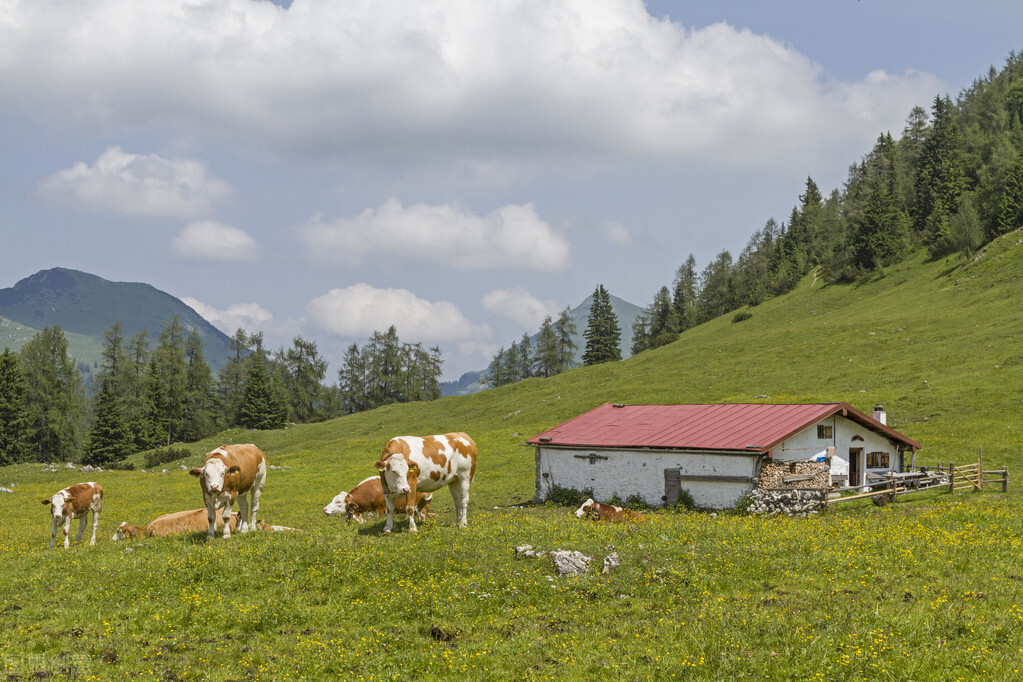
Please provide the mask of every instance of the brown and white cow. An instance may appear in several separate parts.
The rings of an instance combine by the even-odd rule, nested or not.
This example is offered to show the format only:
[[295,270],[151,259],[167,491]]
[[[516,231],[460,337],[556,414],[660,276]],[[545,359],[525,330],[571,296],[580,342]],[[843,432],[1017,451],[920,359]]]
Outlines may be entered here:
[[92,534],[90,545],[95,545],[97,525],[102,506],[103,489],[99,484],[92,482],[74,484],[59,491],[49,498],[42,500],[42,504],[51,506],[52,526],[50,548],[54,547],[58,525],[63,525],[64,547],[69,548],[69,532],[72,519],[79,518],[80,520],[76,543],[80,543],[86,526],[88,513],[92,511]]
[[638,521],[645,520],[644,515],[639,512],[625,509],[617,506],[596,502],[591,498],[585,501],[579,509],[573,513],[578,518],[589,518],[594,520],[609,521]]
[[[386,514],[386,505],[381,482],[381,477],[377,475],[366,478],[349,492],[342,491],[322,510],[326,516],[346,516],[346,521],[349,525],[353,519],[360,524],[364,524],[366,515],[379,516]],[[432,493],[416,493],[415,513],[420,520],[437,515],[429,513],[429,507],[432,500]],[[409,507],[406,496],[400,496],[395,503],[395,508],[401,512]]]
[[[119,525],[111,539],[115,542],[131,538],[154,537],[159,537],[207,530],[208,521],[206,508],[182,511],[165,514],[155,519],[145,526],[133,526],[124,521]],[[239,512],[231,513],[230,524],[230,529],[235,530],[239,520]],[[215,515],[216,528],[222,528],[224,519],[219,515]]]
[[[215,519],[217,509],[222,509],[223,527],[223,538],[229,538],[231,534],[229,519],[233,502],[237,495],[240,515],[238,530],[243,534],[256,529],[256,517],[259,507],[259,501],[266,478],[267,465],[264,453],[253,444],[221,446],[208,453],[202,467],[190,469],[189,473],[199,478],[207,513],[208,527],[207,534],[210,539],[215,535]],[[251,495],[251,512],[245,495]]]
[[417,532],[414,510],[407,503],[416,499],[419,492],[433,492],[446,485],[453,497],[457,525],[464,528],[467,524],[467,506],[469,498],[469,488],[475,472],[477,455],[476,444],[466,433],[458,432],[424,437],[408,436],[397,437],[390,440],[375,465],[380,475],[385,500],[387,516],[383,532],[388,533],[392,531],[395,502],[405,495],[410,532]]

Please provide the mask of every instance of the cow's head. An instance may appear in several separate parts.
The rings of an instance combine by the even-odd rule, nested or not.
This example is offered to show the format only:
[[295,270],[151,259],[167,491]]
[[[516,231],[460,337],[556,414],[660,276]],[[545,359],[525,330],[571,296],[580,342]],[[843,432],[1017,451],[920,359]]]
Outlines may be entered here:
[[323,513],[328,516],[337,516],[347,514],[347,507],[346,500],[348,496],[348,491],[342,491],[334,497],[328,505],[323,508]]
[[583,518],[594,508],[595,504],[594,500],[590,498],[583,503],[579,509],[574,512],[575,518]]
[[382,488],[385,496],[393,497],[412,492],[409,480],[418,476],[418,467],[414,464],[410,465],[402,454],[392,454],[382,458],[375,463],[376,468],[380,472]]
[[240,472],[240,468],[236,466],[228,468],[224,461],[218,457],[210,457],[201,468],[193,468],[188,472],[192,475],[200,478],[204,491],[216,495],[224,492],[226,477]]
[[112,541],[117,542],[138,536],[138,529],[135,527],[130,525],[126,522],[122,522],[115,531],[111,539]]
[[73,506],[71,500],[67,498],[64,491],[60,491],[50,498],[42,500],[42,504],[51,506],[51,516],[55,519],[60,519],[64,517],[73,515]]

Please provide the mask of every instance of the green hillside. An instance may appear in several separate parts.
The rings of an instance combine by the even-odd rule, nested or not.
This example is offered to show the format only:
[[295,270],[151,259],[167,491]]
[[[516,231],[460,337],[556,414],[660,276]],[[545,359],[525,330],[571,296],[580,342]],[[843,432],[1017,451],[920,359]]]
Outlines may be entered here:
[[[968,462],[982,449],[986,468],[1007,465],[1013,477],[1023,468],[1019,414],[1023,398],[1023,310],[1023,232],[998,239],[970,262],[915,257],[857,285],[827,285],[809,275],[790,293],[749,310],[748,320],[730,314],[685,332],[678,342],[615,364],[575,369],[555,377],[427,403],[395,405],[326,422],[267,432],[233,431],[188,447],[194,455],[152,471],[85,473],[26,464],[0,469],[2,530],[0,553],[6,577],[0,591],[0,659],[19,680],[51,668],[27,664],[29,654],[56,661],[81,660],[77,673],[96,676],[231,679],[394,678],[415,670],[422,679],[662,679],[667,671],[691,679],[1015,679],[1020,668],[1023,585],[1018,560],[1023,548],[1023,498],[1014,477],[1009,495],[920,493],[883,508],[850,502],[813,519],[759,519],[730,514],[648,512],[650,522],[635,526],[579,522],[565,508],[523,506],[534,494],[534,456],[525,439],[602,402],[846,401],[868,412],[877,401],[886,405],[891,425],[924,444],[917,463]],[[411,536],[400,518],[395,535],[381,536],[382,519],[357,528],[320,511],[335,493],[374,473],[372,463],[390,436],[465,430],[477,440],[480,452],[466,530],[453,529],[451,497],[441,490],[434,498],[436,517]],[[304,533],[263,533],[207,543],[202,534],[116,545],[108,539],[119,521],[141,523],[165,512],[201,506],[196,481],[183,470],[220,442],[256,442],[272,464],[259,515]],[[48,549],[49,522],[38,500],[78,480],[97,480],[107,491],[96,548],[72,547],[73,572]],[[516,558],[513,546],[582,550],[596,559],[585,577],[555,577],[549,562]],[[620,554],[621,567],[604,576],[598,565],[611,550]]]

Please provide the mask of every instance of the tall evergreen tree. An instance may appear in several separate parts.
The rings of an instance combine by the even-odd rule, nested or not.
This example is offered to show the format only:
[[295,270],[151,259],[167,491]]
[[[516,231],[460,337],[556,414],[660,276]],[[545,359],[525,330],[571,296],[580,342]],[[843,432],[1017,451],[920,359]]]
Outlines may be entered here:
[[612,307],[609,294],[601,283],[593,292],[587,328],[584,332],[586,344],[583,356],[583,362],[586,366],[612,361],[621,360],[621,333],[617,317]]
[[155,365],[163,398],[167,429],[166,444],[185,439],[184,421],[186,408],[188,379],[188,368],[184,346],[184,330],[178,317],[175,316],[165,322],[160,334],[157,347],[154,353]]
[[698,324],[697,318],[698,290],[699,282],[695,257],[690,253],[687,259],[676,271],[673,283],[673,295],[672,302],[679,320],[679,332],[684,331]]
[[144,329],[130,338],[127,348],[127,368],[124,374],[124,418],[133,437],[135,451],[147,450],[154,447],[151,436],[151,415],[152,409],[147,391],[147,382],[150,354],[149,350],[150,342],[148,331]]
[[217,389],[225,423],[230,427],[240,425],[240,416],[245,394],[245,382],[248,375],[254,337],[251,337],[240,327],[229,340],[229,349],[232,353],[218,374]]
[[998,209],[996,228],[996,234],[1004,234],[1023,227],[1023,150],[1021,150],[1007,176]]
[[577,345],[575,341],[576,325],[571,313],[571,309],[567,305],[560,313],[558,318],[554,323],[554,330],[558,354],[557,373],[568,370],[575,366],[576,360]]
[[30,420],[27,401],[28,386],[21,370],[17,356],[6,347],[0,358],[0,466],[28,461],[32,454],[30,439]]
[[928,244],[932,255],[943,255],[950,252],[952,245],[950,217],[957,211],[961,194],[968,187],[963,158],[963,141],[959,126],[954,116],[953,105],[948,97],[936,97],[932,106],[932,125],[921,152],[920,165],[916,186],[916,208],[915,225]]
[[288,390],[290,410],[293,420],[300,423],[306,423],[316,421],[320,418],[323,399],[323,387],[322,382],[326,374],[327,362],[318,352],[316,343],[298,336],[293,339],[292,346],[284,354],[282,360],[286,373],[286,385]]
[[80,374],[69,355],[66,337],[58,326],[45,327],[23,346],[19,355],[20,366],[28,387],[27,398],[31,433],[30,438],[35,456],[40,462],[75,461],[80,457],[85,430],[87,404]]
[[182,438],[187,441],[195,441],[215,433],[223,424],[219,400],[216,391],[211,369],[205,359],[203,342],[197,329],[192,329],[185,340],[184,354],[186,363],[185,396],[182,417]]
[[343,358],[342,365],[338,371],[338,385],[342,407],[344,414],[351,414],[368,409],[368,399],[366,395],[366,370],[364,358],[357,344],[352,343],[348,348]]
[[243,427],[251,429],[264,430],[283,428],[287,422],[287,403],[275,389],[271,370],[263,353],[257,352],[252,355],[249,373],[246,381],[245,398],[241,411],[240,422]]
[[106,371],[99,379],[100,386],[95,401],[93,423],[88,435],[83,461],[94,466],[105,466],[113,462],[120,461],[132,453],[134,444],[134,438],[124,417],[121,396],[116,393],[115,384],[115,374]]

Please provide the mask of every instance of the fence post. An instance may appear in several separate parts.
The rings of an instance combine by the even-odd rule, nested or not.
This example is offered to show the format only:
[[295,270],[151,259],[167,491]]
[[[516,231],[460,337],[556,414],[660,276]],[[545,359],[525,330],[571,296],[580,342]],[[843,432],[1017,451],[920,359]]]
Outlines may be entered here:
[[1007,494],[1008,484],[1008,478],[1007,467],[1003,464],[1002,471],[1002,492]]
[[949,494],[954,494],[955,486],[955,464],[950,462],[949,471]]

